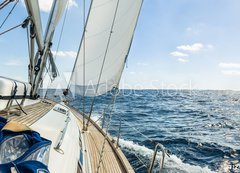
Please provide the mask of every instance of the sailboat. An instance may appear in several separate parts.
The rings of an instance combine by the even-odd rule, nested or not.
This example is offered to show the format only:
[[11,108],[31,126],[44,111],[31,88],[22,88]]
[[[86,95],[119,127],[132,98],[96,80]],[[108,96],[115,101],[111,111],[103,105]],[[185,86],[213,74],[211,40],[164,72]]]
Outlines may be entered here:
[[[66,99],[59,102],[39,97],[39,90],[44,78],[43,76],[47,71],[51,76],[52,80],[58,76],[58,72],[51,48],[55,30],[67,6],[68,0],[54,0],[44,35],[43,33],[38,0],[25,0],[24,2],[29,16],[18,26],[0,32],[0,36],[9,32],[17,27],[21,27],[26,28],[28,32],[29,54],[28,77],[29,82],[27,83],[5,77],[0,77],[0,127],[1,131],[0,140],[0,172],[3,173],[45,173],[49,172],[54,173],[107,173],[124,172],[129,173],[134,172],[134,170],[120,148],[117,140],[115,140],[108,134],[107,129],[103,129],[91,119],[95,103],[94,100],[98,96],[111,91],[112,97],[110,105],[113,105],[117,96],[120,79],[129,53],[137,23],[143,2],[143,0],[93,0],[91,1],[85,24],[76,59],[68,86],[63,93]],[[68,105],[68,95],[72,94],[81,95],[84,103],[84,97],[91,97],[90,111],[78,110]],[[0,10],[13,3],[17,3],[19,0],[5,0],[0,3]],[[156,151],[152,162],[155,162]],[[150,173],[152,170],[153,164],[149,168]],[[47,68],[47,62],[49,62],[49,68]]]

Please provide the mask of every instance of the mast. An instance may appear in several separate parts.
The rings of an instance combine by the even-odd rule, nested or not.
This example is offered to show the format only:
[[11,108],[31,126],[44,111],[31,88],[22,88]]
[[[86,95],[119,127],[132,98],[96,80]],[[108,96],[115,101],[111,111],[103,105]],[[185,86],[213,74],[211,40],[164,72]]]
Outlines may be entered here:
[[39,50],[43,50],[44,43],[43,40],[43,35],[41,19],[40,14],[39,5],[38,0],[25,0],[25,4],[28,11],[29,16],[31,17],[31,21],[34,25],[34,29],[36,37],[36,41],[38,45]]
[[25,0],[25,4],[29,15],[31,24],[30,27],[30,38],[29,63],[29,83],[32,84],[33,82],[33,76],[35,63],[34,65],[35,44],[35,38],[37,43],[38,48],[38,52],[40,52],[42,51],[44,46],[43,37],[42,25],[41,20],[39,6],[38,0],[34,1],[30,0]]
[[34,77],[32,90],[31,93],[32,96],[35,97],[40,84],[42,80],[43,73],[46,66],[47,57],[49,56],[50,50],[52,45],[52,41],[55,29],[60,20],[64,10],[66,6],[67,0],[54,0],[53,3],[49,18],[44,38],[44,47],[42,52],[40,52],[40,55],[34,69],[35,71]]

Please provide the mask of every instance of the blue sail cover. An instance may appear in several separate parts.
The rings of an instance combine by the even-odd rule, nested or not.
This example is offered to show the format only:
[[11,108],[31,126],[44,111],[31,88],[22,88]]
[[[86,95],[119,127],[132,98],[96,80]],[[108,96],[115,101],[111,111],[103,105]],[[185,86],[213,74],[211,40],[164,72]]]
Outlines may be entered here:
[[0,117],[0,130],[4,127],[7,122],[7,120],[5,119],[6,118]]
[[51,147],[51,141],[41,137],[40,134],[34,131],[28,130],[20,132],[15,132],[8,130],[1,130],[8,121],[0,116],[0,173],[9,173],[13,172],[24,173],[48,173],[49,171],[47,167],[49,155],[50,145]]

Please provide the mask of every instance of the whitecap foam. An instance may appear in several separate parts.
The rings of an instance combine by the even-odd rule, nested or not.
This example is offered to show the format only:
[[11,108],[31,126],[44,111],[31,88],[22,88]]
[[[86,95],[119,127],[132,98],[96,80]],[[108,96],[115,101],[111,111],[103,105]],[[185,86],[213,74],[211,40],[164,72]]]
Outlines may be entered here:
[[102,114],[98,113],[93,113],[91,117],[91,119],[95,122],[97,122],[95,123],[99,126],[101,126],[102,121],[101,118]]
[[[170,155],[170,157],[166,156],[165,158],[164,165],[164,171],[162,172],[169,173],[214,173],[207,167],[203,167],[187,164],[189,163],[183,163],[182,160],[175,155]],[[129,141],[122,139],[120,139],[119,142],[121,147],[126,149],[133,153],[137,154],[137,155],[142,157],[146,159],[148,159],[152,157],[154,151],[144,146],[139,145],[133,142],[134,141]],[[162,154],[158,153],[157,158],[158,162],[160,159]]]

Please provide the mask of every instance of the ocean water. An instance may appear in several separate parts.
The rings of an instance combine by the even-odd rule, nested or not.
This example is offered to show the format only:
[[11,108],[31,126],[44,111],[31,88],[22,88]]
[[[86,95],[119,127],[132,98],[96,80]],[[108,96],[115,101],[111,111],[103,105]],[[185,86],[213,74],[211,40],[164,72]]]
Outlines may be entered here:
[[[235,173],[240,173],[240,92],[234,91],[220,91],[174,90],[121,90],[112,108],[112,94],[108,94],[96,98],[93,110],[93,118],[102,127],[109,132],[111,136],[117,137],[120,130],[120,138],[119,143],[124,153],[137,173],[142,173],[147,172],[153,153],[156,143],[162,143],[170,156],[165,156],[164,173],[198,173],[217,172],[226,173],[230,172]],[[83,100],[80,96],[76,96],[70,102],[71,105],[83,111]],[[59,100],[59,91],[52,90],[48,93],[48,97]],[[89,112],[90,108],[91,98],[86,98],[84,102],[85,104],[84,108],[85,112]],[[159,166],[156,161],[153,171],[157,172]],[[161,159],[161,152],[157,156],[157,161]],[[102,115],[105,111],[105,116]]]

